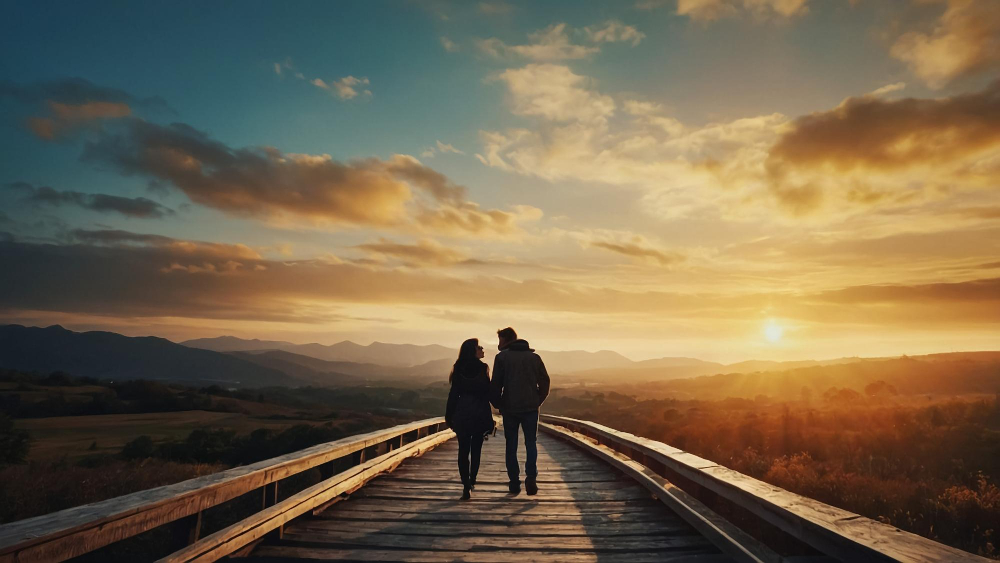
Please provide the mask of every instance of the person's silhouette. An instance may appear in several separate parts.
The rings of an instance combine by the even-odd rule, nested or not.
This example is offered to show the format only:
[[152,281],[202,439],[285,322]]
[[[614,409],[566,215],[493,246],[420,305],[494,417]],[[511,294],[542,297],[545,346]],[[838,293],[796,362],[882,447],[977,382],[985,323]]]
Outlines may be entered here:
[[485,354],[477,339],[465,340],[461,346],[459,356],[453,367],[449,380],[451,387],[446,407],[445,417],[447,425],[455,431],[459,444],[458,463],[459,473],[464,489],[462,498],[468,500],[471,496],[471,490],[475,487],[480,461],[480,456],[485,434],[493,429],[494,423],[489,404],[490,384],[487,364],[481,361]]
[[517,455],[519,426],[523,431],[526,451],[525,474],[525,487],[528,495],[537,494],[537,455],[536,438],[539,408],[547,396],[550,388],[550,379],[542,360],[529,346],[528,342],[518,338],[515,330],[509,327],[498,331],[500,353],[495,358],[491,387],[490,402],[501,411],[506,441],[506,465],[509,481],[509,489],[512,494],[520,493],[520,470]]

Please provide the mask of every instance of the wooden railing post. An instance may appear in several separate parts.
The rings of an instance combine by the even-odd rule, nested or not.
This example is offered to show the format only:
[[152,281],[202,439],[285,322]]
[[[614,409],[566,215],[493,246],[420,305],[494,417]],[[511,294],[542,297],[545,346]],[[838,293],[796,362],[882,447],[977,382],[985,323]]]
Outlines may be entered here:
[[197,514],[187,517],[190,521],[191,524],[188,536],[188,545],[192,544],[199,540],[200,538],[202,523],[202,515],[203,513],[200,509]]

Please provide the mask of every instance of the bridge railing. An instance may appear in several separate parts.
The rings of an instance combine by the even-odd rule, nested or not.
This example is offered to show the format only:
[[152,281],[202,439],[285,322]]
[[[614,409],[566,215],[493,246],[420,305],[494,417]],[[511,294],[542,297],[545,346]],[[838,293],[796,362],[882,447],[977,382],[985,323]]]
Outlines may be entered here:
[[[183,519],[189,528],[187,547],[167,557],[165,561],[215,560],[256,541],[268,533],[281,533],[283,524],[292,518],[337,500],[341,494],[353,491],[378,474],[391,469],[408,457],[419,455],[453,436],[440,416],[325,443],[279,457],[170,485],[159,487],[0,526],[0,563],[14,563],[63,561]],[[206,537],[201,537],[203,511],[256,491],[260,496],[260,512]],[[280,501],[279,488],[282,481],[315,468],[319,470],[321,481]]]
[[[715,511],[729,516],[735,512],[750,516],[750,520],[762,521],[822,554],[845,562],[897,562],[920,563],[955,562],[987,562],[985,558],[960,550],[769,484],[663,443],[620,431],[588,421],[542,414],[541,421],[546,424],[564,428],[612,450],[656,472]],[[752,533],[755,526],[739,525]]]

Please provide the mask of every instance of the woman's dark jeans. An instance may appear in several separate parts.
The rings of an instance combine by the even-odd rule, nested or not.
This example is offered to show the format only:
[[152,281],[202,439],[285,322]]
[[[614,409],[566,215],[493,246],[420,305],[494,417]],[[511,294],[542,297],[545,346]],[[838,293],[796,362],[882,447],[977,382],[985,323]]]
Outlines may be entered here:
[[468,487],[475,483],[480,464],[481,451],[484,439],[484,434],[480,433],[472,435],[457,434],[459,447],[458,460],[459,472],[463,486]]

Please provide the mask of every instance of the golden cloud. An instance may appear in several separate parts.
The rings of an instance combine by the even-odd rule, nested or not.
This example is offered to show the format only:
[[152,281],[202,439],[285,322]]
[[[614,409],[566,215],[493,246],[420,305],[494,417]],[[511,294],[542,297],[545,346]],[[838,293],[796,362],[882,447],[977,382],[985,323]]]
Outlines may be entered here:
[[424,230],[440,227],[450,234],[484,236],[508,235],[516,231],[516,218],[508,212],[482,209],[465,199],[467,190],[409,156],[397,155],[389,159],[368,158],[343,163],[333,160],[331,156],[285,153],[271,147],[234,149],[185,124],[160,125],[137,119],[126,119],[86,145],[83,159],[111,164],[125,175],[137,174],[168,182],[183,192],[194,202],[234,215],[259,218],[281,222],[304,221],[316,225],[326,224]]
[[[649,316],[708,319],[754,319],[765,309],[783,318],[878,325],[910,323],[920,315],[924,325],[1000,323],[1000,279],[982,279],[951,283],[858,286],[814,292],[716,293],[624,290],[542,279],[515,280],[496,276],[461,277],[321,260],[275,261],[260,258],[235,245],[216,245],[123,233],[98,235],[126,243],[55,245],[0,241],[0,258],[6,266],[0,273],[0,310],[31,310],[127,317],[143,316],[324,322],[329,319],[317,311],[331,311],[339,305],[378,304],[425,306],[491,306],[500,295],[517,296],[518,307],[525,311],[559,311],[583,315],[625,315],[638,321]],[[407,249],[381,246],[380,251],[411,252]]]
[[74,105],[48,101],[50,116],[29,118],[26,125],[35,135],[44,140],[51,141],[77,128],[99,120],[119,118],[131,115],[131,109],[126,103],[106,102],[88,102]]
[[920,77],[931,87],[939,88],[958,77],[989,71],[1000,67],[1000,13],[995,0],[935,0],[947,5],[934,29],[928,33],[913,31],[905,33],[896,40],[890,52],[893,57],[908,63],[912,71]]

